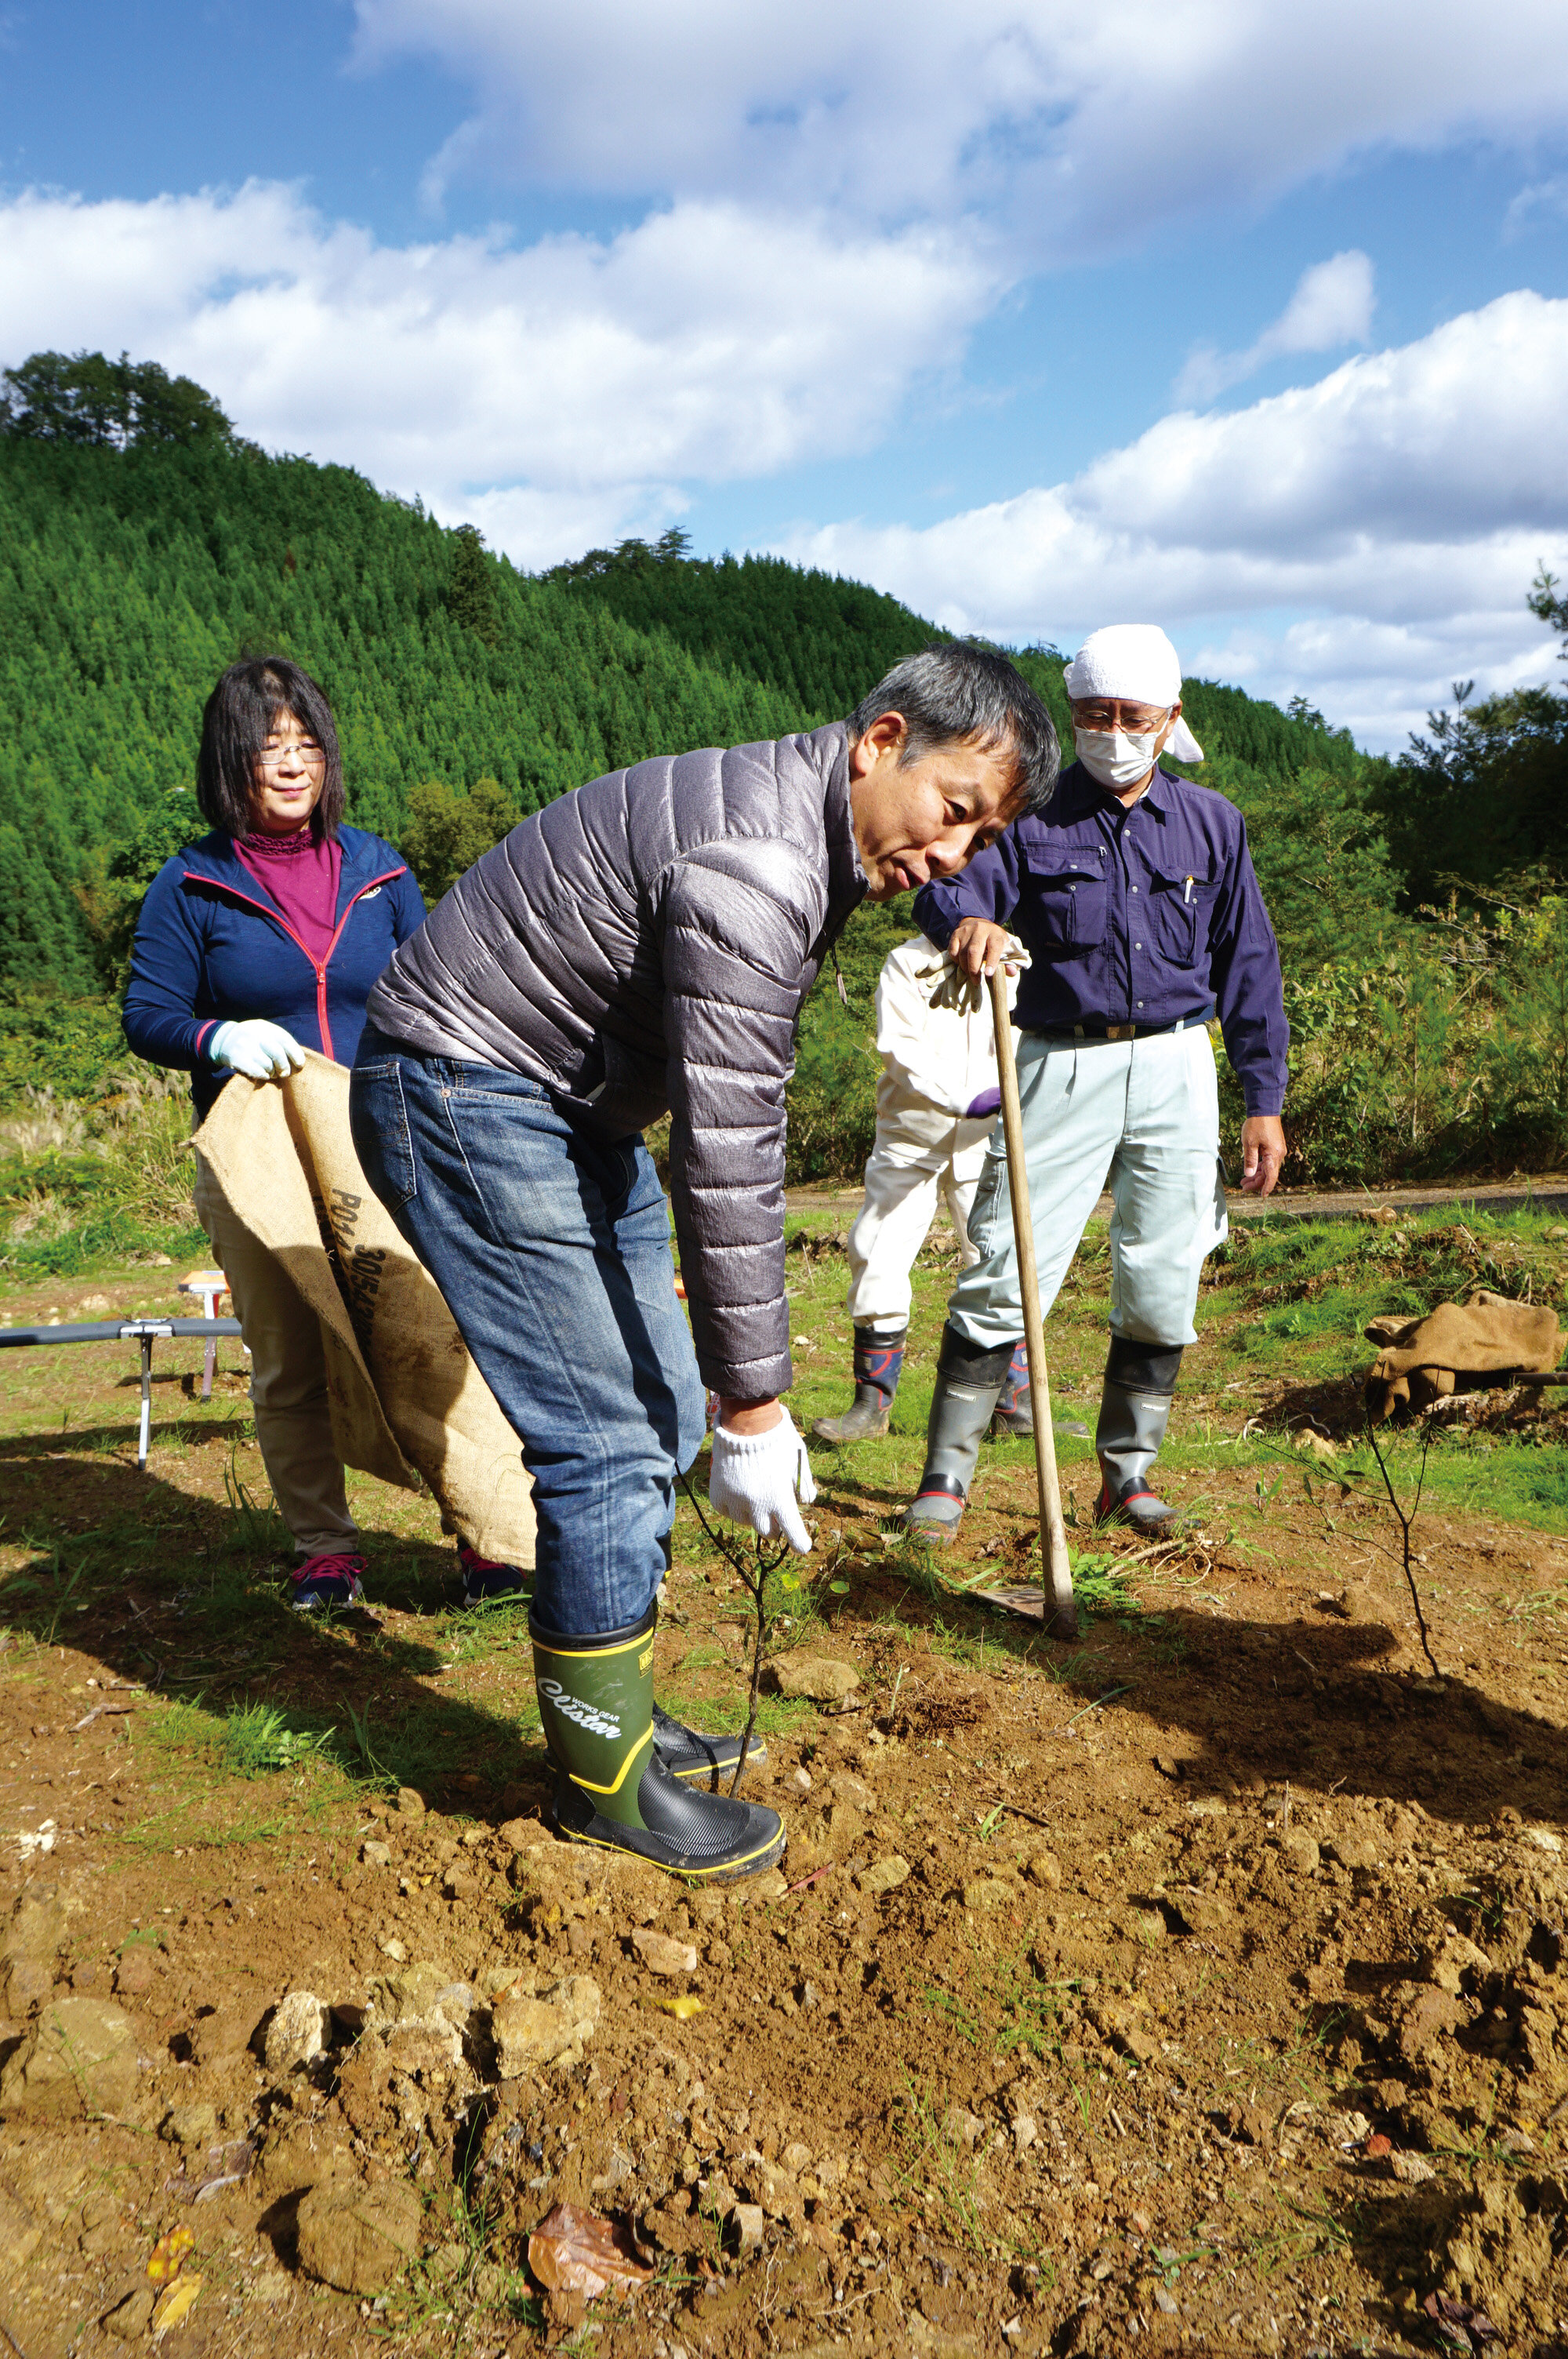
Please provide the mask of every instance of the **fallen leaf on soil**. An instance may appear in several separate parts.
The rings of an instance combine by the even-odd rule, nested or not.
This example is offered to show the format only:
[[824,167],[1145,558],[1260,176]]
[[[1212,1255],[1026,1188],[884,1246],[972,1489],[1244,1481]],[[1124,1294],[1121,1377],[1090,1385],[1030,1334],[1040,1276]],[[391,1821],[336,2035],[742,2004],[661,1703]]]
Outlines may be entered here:
[[178,2282],[168,2288],[153,2314],[152,2330],[154,2339],[157,2340],[182,2323],[197,2299],[202,2282],[199,2276],[180,2276]]
[[1503,2341],[1499,2331],[1481,2309],[1436,2292],[1428,2295],[1422,2306],[1423,2314],[1436,2323],[1445,2347],[1464,2351]]
[[1367,2138],[1364,2150],[1368,2158],[1378,2158],[1390,2155],[1392,2150],[1392,2141],[1387,2135],[1375,2133]]
[[609,2290],[623,2293],[647,2281],[654,2272],[637,2255],[626,2229],[571,2204],[557,2204],[529,2237],[527,2255],[530,2269],[552,2297],[552,2309],[559,2317],[580,2316],[583,2307]]
[[153,2283],[166,2283],[178,2275],[186,2256],[194,2247],[196,2238],[189,2228],[181,2225],[169,2232],[157,2242],[147,2266],[147,2277]]

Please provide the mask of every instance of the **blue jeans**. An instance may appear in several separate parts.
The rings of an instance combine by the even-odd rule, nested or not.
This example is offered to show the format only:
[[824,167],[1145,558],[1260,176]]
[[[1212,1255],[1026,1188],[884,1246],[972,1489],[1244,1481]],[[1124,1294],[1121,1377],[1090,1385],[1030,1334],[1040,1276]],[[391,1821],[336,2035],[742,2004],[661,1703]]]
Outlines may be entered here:
[[665,1571],[676,1474],[693,1463],[705,1431],[705,1397],[687,1322],[676,1294],[666,1202],[640,1134],[607,1143],[570,1118],[545,1088],[518,1075],[471,1063],[420,1055],[367,1027],[351,1078],[352,1141],[368,1181],[444,1296],[475,1363],[517,1435],[533,1484],[538,1529],[533,1610],[542,1625],[570,1636],[621,1629],[643,1615]]

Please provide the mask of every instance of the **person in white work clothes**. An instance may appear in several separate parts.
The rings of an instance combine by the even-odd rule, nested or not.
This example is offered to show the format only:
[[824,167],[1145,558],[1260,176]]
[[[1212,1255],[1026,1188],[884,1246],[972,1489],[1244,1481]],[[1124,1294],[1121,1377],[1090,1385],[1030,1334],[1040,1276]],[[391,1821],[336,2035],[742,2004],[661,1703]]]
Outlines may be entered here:
[[[843,1415],[816,1419],[813,1436],[838,1445],[885,1433],[902,1371],[912,1298],[910,1271],[935,1218],[939,1198],[946,1203],[957,1241],[961,1271],[979,1259],[968,1234],[969,1212],[1000,1098],[989,997],[974,1013],[931,1006],[933,944],[917,934],[892,950],[882,965],[876,993],[876,1046],[883,1066],[878,1086],[875,1143],[865,1171],[863,1204],[848,1237],[850,1275],[848,1305],[854,1326],[854,1402]],[[1026,1362],[1021,1343],[994,1417],[993,1430],[1032,1432]],[[1010,1003],[1017,986],[1010,976]]]

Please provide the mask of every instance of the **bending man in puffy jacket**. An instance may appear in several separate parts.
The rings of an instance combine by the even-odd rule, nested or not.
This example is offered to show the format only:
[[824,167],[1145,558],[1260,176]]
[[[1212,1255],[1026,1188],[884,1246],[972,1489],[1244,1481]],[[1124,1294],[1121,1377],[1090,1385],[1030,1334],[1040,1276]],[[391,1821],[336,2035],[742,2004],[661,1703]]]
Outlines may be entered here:
[[[774,1812],[709,1790],[739,1746],[695,1734],[655,1711],[651,1689],[656,1592],[668,1561],[676,1474],[694,1462],[704,1430],[704,1383],[720,1397],[708,1491],[721,1513],[809,1549],[795,1492],[812,1496],[803,1442],[778,1397],[791,1381],[783,1247],[784,1096],[801,1002],[860,898],[886,897],[957,871],[1014,817],[1048,800],[1058,761],[1047,712],[1011,666],[989,650],[937,647],[899,665],[846,723],[774,743],[652,760],[591,782],[527,820],[472,868],[395,958],[372,996],[351,1088],[354,1142],[368,1178],[444,1294],[474,1358],[523,1441],[539,1525],[531,1628],[541,1717],[557,1775],[556,1825],[565,1838],[634,1853],[684,1875],[728,1876],[772,1865],[784,1840]],[[640,1132],[670,1113],[672,1193],[692,1332],[675,1298],[665,1203]]]
[[[881,970],[876,995],[876,1045],[883,1068],[878,1083],[875,1142],[865,1170],[863,1203],[848,1238],[855,1399],[846,1413],[816,1420],[813,1436],[838,1445],[885,1433],[902,1371],[912,1298],[910,1271],[935,1218],[939,1194],[946,1203],[965,1270],[980,1258],[968,1235],[968,1220],[1000,1101],[994,1025],[989,995],[974,1012],[932,1006],[933,944],[916,934],[890,951]],[[1007,1430],[1032,1431],[1026,1362],[1019,1346],[1019,1377],[996,1412]]]

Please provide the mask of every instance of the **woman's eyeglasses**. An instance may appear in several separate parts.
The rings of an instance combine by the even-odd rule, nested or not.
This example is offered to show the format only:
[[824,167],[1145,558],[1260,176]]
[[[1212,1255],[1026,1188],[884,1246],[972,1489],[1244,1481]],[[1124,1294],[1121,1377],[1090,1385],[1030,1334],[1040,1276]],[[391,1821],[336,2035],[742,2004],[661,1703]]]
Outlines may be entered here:
[[307,766],[325,761],[324,750],[315,740],[302,739],[289,744],[278,744],[269,741],[261,751],[257,758],[265,768],[281,767],[291,756]]

